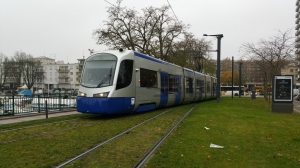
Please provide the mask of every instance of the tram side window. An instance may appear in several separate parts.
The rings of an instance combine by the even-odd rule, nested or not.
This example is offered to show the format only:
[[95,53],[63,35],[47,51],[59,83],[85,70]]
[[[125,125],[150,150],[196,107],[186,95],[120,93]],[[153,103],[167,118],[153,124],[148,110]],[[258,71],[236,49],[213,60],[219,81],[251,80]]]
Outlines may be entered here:
[[181,91],[181,77],[176,77],[175,80],[175,93],[179,93],[180,95]]
[[217,93],[216,92],[216,83],[213,83],[213,94]]
[[169,94],[172,94],[177,92],[176,88],[175,77],[174,75],[169,75]]
[[211,82],[207,82],[207,93],[211,93]]
[[117,81],[116,90],[123,88],[124,88],[130,85],[132,80],[133,63],[133,60],[123,60],[120,65],[120,67]]
[[200,92],[205,93],[205,89],[204,82],[203,80],[200,80]]
[[193,79],[191,78],[186,78],[186,84],[185,85],[186,89],[186,93],[193,93]]
[[164,94],[168,94],[168,77],[166,76],[161,76],[161,93]]
[[196,93],[199,94],[203,93],[204,85],[203,86],[203,81],[201,80],[197,80],[196,87],[197,90]]
[[146,69],[140,68],[140,87],[150,87],[157,88],[157,72],[155,71],[150,70]]

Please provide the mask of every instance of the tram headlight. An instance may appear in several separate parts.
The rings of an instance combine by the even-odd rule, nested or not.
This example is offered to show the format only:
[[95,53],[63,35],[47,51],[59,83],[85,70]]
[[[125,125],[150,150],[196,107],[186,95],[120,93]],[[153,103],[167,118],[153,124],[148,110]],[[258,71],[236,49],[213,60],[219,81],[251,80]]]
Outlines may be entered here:
[[109,93],[110,92],[105,92],[101,93],[93,94],[93,97],[107,97]]
[[86,97],[86,93],[79,91],[78,92],[78,96]]

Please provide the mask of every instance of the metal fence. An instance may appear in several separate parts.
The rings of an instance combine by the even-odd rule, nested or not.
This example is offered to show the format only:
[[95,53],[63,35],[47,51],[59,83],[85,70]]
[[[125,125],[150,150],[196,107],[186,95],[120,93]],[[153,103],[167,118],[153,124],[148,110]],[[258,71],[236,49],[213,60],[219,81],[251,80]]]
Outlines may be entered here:
[[38,113],[48,111],[54,111],[71,110],[75,110],[76,108],[76,96],[68,95],[63,95],[57,94],[59,95],[35,95],[31,97],[26,97],[22,95],[8,96],[0,96],[0,117],[3,116],[21,114],[25,114]]

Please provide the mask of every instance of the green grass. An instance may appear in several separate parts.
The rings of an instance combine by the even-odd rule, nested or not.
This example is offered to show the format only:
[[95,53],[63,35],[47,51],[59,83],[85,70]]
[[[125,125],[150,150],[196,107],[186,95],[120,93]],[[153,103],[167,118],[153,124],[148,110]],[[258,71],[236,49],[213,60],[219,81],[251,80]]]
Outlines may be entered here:
[[[41,120],[5,125],[0,126],[0,130],[17,129],[7,132],[1,132],[0,137],[0,159],[1,157],[0,167],[52,167],[64,162],[68,159],[73,157],[94,146],[143,121],[167,109],[163,109],[139,115],[104,116],[100,116],[86,117],[89,115],[84,115],[78,118],[78,114],[75,118],[71,116],[68,117],[78,120],[67,120],[66,116],[62,118],[57,116],[56,120]],[[17,130],[21,127],[26,127],[28,128]],[[53,124],[42,125],[49,122]]]
[[179,108],[175,108],[171,111],[165,114],[146,123],[131,131],[127,134],[118,138],[111,142],[102,146],[88,155],[71,163],[71,164],[65,167],[128,167],[132,167],[140,160],[143,155],[148,152],[175,123],[195,104],[190,104],[188,105],[180,106]]
[[[145,167],[239,167],[300,167],[300,115],[295,113],[293,114],[275,113],[271,112],[271,105],[262,98],[258,98],[254,101],[249,98],[235,98],[223,97],[219,104],[214,101],[200,103],[194,110],[172,134],[155,154]],[[210,148],[210,143],[217,144],[225,148]],[[204,127],[210,128],[208,131]]]
[[[158,149],[144,167],[253,167],[300,167],[300,113],[288,114],[271,112],[271,105],[262,98],[253,99],[249,98],[240,98],[222,97],[219,104],[215,100],[199,103],[190,114],[174,131]],[[15,129],[22,127],[28,127],[24,129],[1,132],[0,137],[0,167],[54,167],[111,137],[167,109],[158,110],[137,115],[105,116],[75,115],[4,125],[0,125],[0,130]],[[179,120],[194,104],[190,104],[176,107],[171,111],[147,123],[112,141],[80,159],[76,160],[66,167],[133,167],[150,148]],[[208,147],[211,143],[225,147],[221,149]],[[3,143],[10,140],[17,140],[13,142]],[[211,128],[207,131],[204,127]]]

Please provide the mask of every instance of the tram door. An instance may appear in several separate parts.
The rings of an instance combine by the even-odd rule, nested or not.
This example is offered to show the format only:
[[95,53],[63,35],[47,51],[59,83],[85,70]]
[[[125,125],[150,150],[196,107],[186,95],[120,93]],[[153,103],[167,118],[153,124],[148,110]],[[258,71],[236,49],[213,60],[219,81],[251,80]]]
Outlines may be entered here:
[[168,101],[168,80],[169,82],[168,78],[168,74],[164,72],[160,72],[161,80],[161,89],[160,98],[160,102],[159,106],[163,106],[167,105]]

